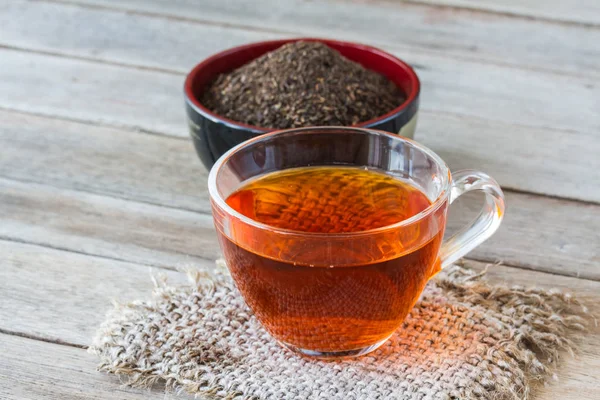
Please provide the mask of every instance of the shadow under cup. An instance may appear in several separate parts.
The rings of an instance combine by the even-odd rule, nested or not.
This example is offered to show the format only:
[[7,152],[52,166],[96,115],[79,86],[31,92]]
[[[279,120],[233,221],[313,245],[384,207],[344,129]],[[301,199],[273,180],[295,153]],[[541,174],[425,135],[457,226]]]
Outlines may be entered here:
[[[270,334],[287,347],[307,355],[323,357],[334,357],[364,354],[376,348],[388,339],[400,325],[416,302],[426,283],[440,268],[440,253],[451,189],[451,175],[445,163],[433,152],[417,143],[393,134],[368,129],[327,127],[293,129],[264,135],[235,147],[218,160],[210,173],[209,184],[214,220],[222,250],[235,283],[249,306]],[[410,218],[395,224],[367,231],[335,234],[300,232],[271,227],[245,217],[227,205],[226,199],[248,181],[268,173],[293,168],[331,165],[365,167],[391,175],[421,190],[433,204]],[[486,229],[494,231],[487,223]]]

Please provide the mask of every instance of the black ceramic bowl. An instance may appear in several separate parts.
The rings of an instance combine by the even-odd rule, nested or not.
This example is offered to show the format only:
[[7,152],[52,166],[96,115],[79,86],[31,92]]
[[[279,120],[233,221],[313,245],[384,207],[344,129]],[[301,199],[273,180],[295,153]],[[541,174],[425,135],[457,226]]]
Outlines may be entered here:
[[388,53],[369,46],[353,43],[322,39],[302,38],[260,42],[236,47],[211,56],[193,68],[186,78],[184,89],[189,129],[196,151],[206,167],[210,169],[217,159],[231,148],[251,138],[275,130],[240,123],[215,114],[202,105],[199,100],[205,87],[213,81],[218,75],[235,69],[268,52],[275,50],[284,44],[301,40],[308,41],[319,41],[340,52],[343,56],[385,76],[403,90],[407,98],[401,105],[384,115],[355,126],[372,128],[399,134],[412,139],[416,125],[420,87],[420,83],[416,74],[409,65]]

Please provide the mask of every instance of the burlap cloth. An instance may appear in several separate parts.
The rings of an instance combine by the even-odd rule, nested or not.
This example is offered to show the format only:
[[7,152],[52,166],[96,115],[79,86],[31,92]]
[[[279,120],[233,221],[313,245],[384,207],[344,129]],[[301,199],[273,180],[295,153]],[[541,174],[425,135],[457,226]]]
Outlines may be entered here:
[[101,358],[100,369],[126,377],[126,384],[146,387],[163,380],[168,389],[219,399],[526,399],[531,392],[532,384],[548,376],[556,364],[560,349],[572,350],[571,330],[583,330],[585,308],[568,295],[559,292],[517,287],[491,286],[477,274],[456,266],[440,274],[428,284],[420,300],[398,332],[378,350],[360,358],[338,361],[319,361],[301,357],[280,347],[263,329],[249,310],[226,272],[210,273],[198,271],[189,273],[193,284],[182,287],[171,287],[158,278],[152,300],[117,305],[100,329],[90,350]]

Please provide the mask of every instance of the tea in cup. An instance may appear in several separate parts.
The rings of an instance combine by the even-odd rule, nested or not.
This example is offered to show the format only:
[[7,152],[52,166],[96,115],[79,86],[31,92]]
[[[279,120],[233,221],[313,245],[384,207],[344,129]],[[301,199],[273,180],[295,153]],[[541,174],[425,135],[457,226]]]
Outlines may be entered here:
[[[284,346],[306,355],[331,358],[364,354],[380,346],[398,329],[418,299],[428,280],[442,268],[454,262],[486,239],[498,228],[504,213],[503,195],[498,183],[481,172],[463,171],[451,175],[445,163],[432,151],[414,141],[389,133],[362,128],[312,127],[281,131],[264,135],[235,147],[218,160],[209,175],[209,189],[219,241],[233,279],[248,305],[268,332]],[[461,194],[474,189],[486,193],[484,209],[472,225],[443,242],[448,205]]]

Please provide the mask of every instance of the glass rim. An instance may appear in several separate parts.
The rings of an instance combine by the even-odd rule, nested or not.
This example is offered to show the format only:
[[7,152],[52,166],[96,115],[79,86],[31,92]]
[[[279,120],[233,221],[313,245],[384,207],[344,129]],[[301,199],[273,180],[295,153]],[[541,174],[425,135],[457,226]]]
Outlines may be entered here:
[[[344,238],[376,234],[408,226],[425,218],[440,208],[449,195],[452,179],[449,167],[435,152],[423,145],[411,139],[388,132],[369,128],[340,126],[316,126],[312,127],[293,128],[278,130],[257,136],[235,146],[221,156],[215,163],[209,172],[208,185],[210,200],[229,215],[257,229],[267,230],[285,235],[336,238]],[[308,232],[275,227],[256,221],[242,214],[229,206],[219,192],[217,185],[217,176],[222,166],[238,151],[274,137],[309,132],[316,134],[324,132],[333,133],[346,133],[350,132],[374,134],[381,136],[387,136],[393,139],[408,142],[434,160],[443,170],[442,190],[436,198],[427,208],[407,219],[388,225],[363,231],[336,233]]]

